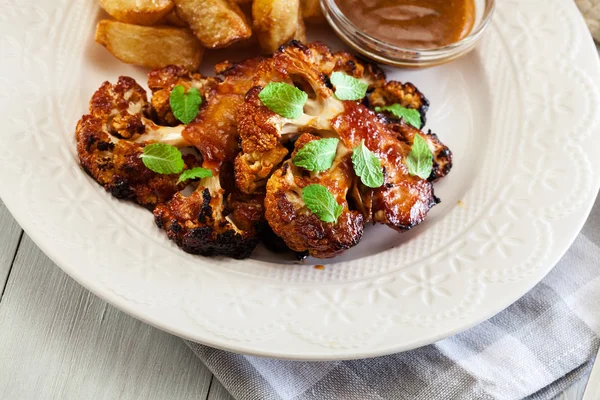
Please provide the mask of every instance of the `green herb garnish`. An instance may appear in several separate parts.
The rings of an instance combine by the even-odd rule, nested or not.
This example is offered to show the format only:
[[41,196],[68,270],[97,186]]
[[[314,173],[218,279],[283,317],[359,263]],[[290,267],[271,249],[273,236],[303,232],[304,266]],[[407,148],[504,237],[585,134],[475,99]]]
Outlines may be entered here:
[[280,82],[269,82],[261,91],[258,96],[264,105],[272,111],[286,118],[294,119],[299,117],[302,115],[304,106],[308,98],[308,94],[297,88],[289,84]]
[[149,169],[160,174],[171,174],[180,173],[184,168],[184,162],[181,153],[176,147],[167,144],[159,143],[154,143],[144,147],[143,154],[140,155],[145,166]]
[[335,88],[335,97],[341,100],[360,100],[365,97],[369,85],[365,82],[363,82],[358,79],[344,73],[336,71],[331,74],[330,79]]
[[379,112],[384,111],[388,111],[398,118],[402,118],[405,122],[419,129],[421,128],[422,123],[421,116],[418,110],[406,108],[397,103],[389,106],[379,107],[375,107],[375,111]]
[[431,174],[433,166],[433,155],[426,141],[419,134],[415,134],[413,141],[413,144],[410,152],[405,162],[411,175],[418,176],[423,179],[428,179]]
[[178,184],[187,180],[192,179],[198,179],[212,177],[212,170],[200,167],[193,168],[183,171],[178,180],[177,183]]
[[195,119],[199,111],[199,107],[202,103],[202,98],[198,89],[192,87],[185,94],[185,87],[178,85],[173,88],[170,97],[170,102],[171,108],[175,117],[184,124],[188,124]]
[[318,217],[322,221],[330,223],[336,223],[343,210],[343,206],[337,203],[336,199],[325,186],[317,184],[312,184],[305,187],[302,191],[302,198],[308,209]]
[[352,160],[355,172],[360,177],[363,184],[372,188],[377,188],[383,185],[384,179],[383,170],[379,158],[365,146],[363,139],[360,145],[353,149]]
[[337,148],[339,139],[333,138],[325,138],[327,139],[314,140],[308,143],[298,151],[293,159],[294,165],[298,166],[310,171],[325,171],[331,167],[335,158]]

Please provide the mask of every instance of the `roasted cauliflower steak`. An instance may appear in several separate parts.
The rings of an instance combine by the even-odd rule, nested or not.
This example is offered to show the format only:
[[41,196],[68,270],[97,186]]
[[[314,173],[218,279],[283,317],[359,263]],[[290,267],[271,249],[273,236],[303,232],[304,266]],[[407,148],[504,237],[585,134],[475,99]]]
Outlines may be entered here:
[[[237,63],[226,61],[215,66],[216,77],[207,77],[180,66],[170,66],[148,73],[149,101],[145,90],[131,78],[120,77],[115,85],[106,81],[92,97],[88,114],[82,117],[76,127],[77,152],[83,169],[115,197],[133,201],[153,211],[155,222],[171,240],[188,253],[210,256],[225,256],[239,259],[249,257],[265,233],[279,250],[286,246],[296,253],[321,258],[334,257],[358,244],[368,223],[384,224],[398,231],[407,231],[422,222],[431,208],[439,202],[433,191],[433,183],[447,175],[452,167],[452,154],[433,131],[423,131],[429,104],[427,98],[410,82],[387,81],[381,69],[346,52],[333,52],[319,41],[308,45],[293,40],[269,56],[250,58]],[[200,167],[210,170],[212,176],[182,180],[180,174],[159,174],[146,167],[141,157],[146,146],[160,142],[183,150],[184,170]],[[303,90],[309,96],[298,118],[285,118],[264,105],[259,95],[270,82],[284,82]],[[324,171],[311,171],[294,164],[294,156],[312,142],[324,138],[338,139],[331,167]],[[384,184],[376,188],[367,186],[356,173],[352,157],[354,149],[363,145],[379,159]],[[198,90],[202,98],[196,117],[189,124],[181,125],[171,107],[171,93],[176,86]],[[337,201],[335,217],[322,220],[304,203],[303,190],[311,185],[319,185],[328,190],[328,201]],[[330,77],[333,72],[342,72],[366,83],[366,96],[358,101],[338,100]],[[416,136],[424,138],[432,155],[432,170],[429,177],[414,175],[406,165]],[[419,111],[421,126],[411,126],[393,106],[393,112],[384,110],[395,104]]]
[[[423,121],[429,105],[427,100],[411,83],[387,82],[379,69],[361,61],[346,53],[331,53],[327,47],[319,43],[305,45],[291,43],[282,47],[269,59],[263,60],[258,69],[254,87],[247,94],[238,114],[238,128],[241,140],[241,151],[235,159],[236,185],[240,191],[248,194],[260,192],[266,185],[265,212],[266,218],[273,231],[282,238],[291,249],[298,252],[307,251],[310,255],[321,258],[332,257],[357,244],[362,235],[364,223],[370,222],[385,224],[399,231],[408,230],[422,222],[430,209],[439,201],[434,195],[432,182],[447,174],[451,166],[451,152],[431,132],[425,133],[386,112],[375,112],[375,108],[396,104],[418,110]],[[326,137],[338,138],[341,142],[334,166],[330,170],[315,174],[293,165],[290,147],[294,143],[294,152],[310,141]],[[259,94],[265,85],[273,80],[296,86],[309,95],[301,116],[293,119],[283,117],[273,112],[260,101]],[[318,183],[326,187],[345,209],[336,223],[324,223],[309,211],[302,201],[302,188],[312,183]],[[351,151],[362,143],[380,159],[384,172],[384,184],[378,188],[366,187],[354,173],[350,159]],[[405,162],[416,134],[421,135],[427,142],[434,155],[434,169],[428,180],[410,174]],[[342,101],[336,98],[329,77],[333,71],[341,71],[367,83],[367,96],[361,101]]]
[[264,195],[241,196],[233,184],[233,174],[224,174],[230,167],[239,151],[239,138],[236,118],[239,106],[243,103],[245,94],[251,86],[252,82],[250,74],[257,61],[250,59],[237,64],[222,64],[216,67],[222,78],[206,78],[196,73],[191,73],[179,67],[169,67],[151,72],[149,76],[150,86],[153,91],[152,104],[155,114],[169,123],[173,111],[166,100],[175,86],[180,85],[187,89],[194,87],[199,90],[204,100],[195,119],[183,129],[182,136],[202,155],[202,166],[213,171],[213,177],[201,179],[191,195],[185,196],[179,191],[170,200],[158,205],[154,211],[155,220],[158,226],[166,231],[169,238],[187,252],[209,256],[221,255],[236,258],[247,258],[259,242],[258,227],[264,219],[263,202]]

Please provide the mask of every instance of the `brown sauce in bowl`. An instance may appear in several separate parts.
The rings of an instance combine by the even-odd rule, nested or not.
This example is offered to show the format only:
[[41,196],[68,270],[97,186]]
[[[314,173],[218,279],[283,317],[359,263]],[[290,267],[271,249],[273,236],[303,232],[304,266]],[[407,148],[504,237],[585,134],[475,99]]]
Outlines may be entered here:
[[447,45],[457,42],[467,36],[473,27],[475,20],[475,7],[474,0],[335,0],[341,12],[355,25],[365,33],[384,42],[405,48],[414,49],[430,49]]

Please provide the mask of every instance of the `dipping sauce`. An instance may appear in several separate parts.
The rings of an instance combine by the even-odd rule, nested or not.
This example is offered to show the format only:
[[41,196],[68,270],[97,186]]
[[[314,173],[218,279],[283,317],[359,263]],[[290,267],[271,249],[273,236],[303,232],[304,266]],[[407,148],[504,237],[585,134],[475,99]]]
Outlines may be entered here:
[[347,18],[364,32],[382,41],[401,47],[413,49],[429,49],[443,46],[457,42],[468,35],[475,23],[475,7],[474,0],[335,0],[338,7]]

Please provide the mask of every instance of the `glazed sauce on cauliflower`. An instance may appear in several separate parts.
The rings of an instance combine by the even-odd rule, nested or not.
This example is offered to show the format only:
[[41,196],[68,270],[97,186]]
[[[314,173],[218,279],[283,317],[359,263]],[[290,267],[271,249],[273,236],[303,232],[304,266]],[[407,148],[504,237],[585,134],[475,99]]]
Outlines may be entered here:
[[400,47],[414,49],[428,49],[445,46],[457,42],[467,36],[473,27],[475,20],[475,9],[474,0],[336,0],[337,5],[345,16],[363,32],[380,40]]

